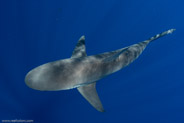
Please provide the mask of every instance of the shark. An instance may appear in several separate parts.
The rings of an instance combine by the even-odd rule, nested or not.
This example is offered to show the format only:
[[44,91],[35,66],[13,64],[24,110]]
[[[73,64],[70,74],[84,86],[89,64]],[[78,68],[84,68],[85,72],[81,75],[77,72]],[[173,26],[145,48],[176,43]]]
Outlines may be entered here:
[[159,38],[172,33],[176,29],[170,29],[154,36],[146,40],[120,49],[95,55],[87,56],[85,44],[85,36],[81,36],[76,45],[70,58],[63,59],[43,64],[29,71],[25,77],[25,82],[27,86],[33,89],[41,91],[55,91],[66,90],[76,88],[83,97],[97,110],[101,112],[105,111],[102,104],[100,99],[96,90],[96,82],[101,79],[113,73],[118,71],[127,66],[140,56],[149,43]]

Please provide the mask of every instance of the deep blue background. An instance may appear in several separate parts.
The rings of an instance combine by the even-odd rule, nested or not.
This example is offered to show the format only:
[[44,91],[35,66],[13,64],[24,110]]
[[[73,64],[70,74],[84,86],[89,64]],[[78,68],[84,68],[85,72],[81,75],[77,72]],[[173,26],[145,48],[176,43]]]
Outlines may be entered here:
[[[184,123],[184,42],[183,38],[184,20],[184,0],[93,0],[89,1],[85,0],[1,0],[0,3],[0,120],[5,119],[32,119],[36,123],[79,123],[83,122],[94,123]],[[105,113],[98,112],[74,89],[66,91],[48,92],[42,92],[30,89],[25,85],[24,78],[27,72],[33,68],[44,63],[56,60],[70,57],[78,39],[82,35],[86,35],[86,42],[87,54],[91,55],[113,50],[133,44],[146,39],[170,28],[174,28],[178,29],[172,34],[162,38],[150,44],[139,58],[129,66],[122,70],[101,80],[97,84],[97,90],[106,111]]]

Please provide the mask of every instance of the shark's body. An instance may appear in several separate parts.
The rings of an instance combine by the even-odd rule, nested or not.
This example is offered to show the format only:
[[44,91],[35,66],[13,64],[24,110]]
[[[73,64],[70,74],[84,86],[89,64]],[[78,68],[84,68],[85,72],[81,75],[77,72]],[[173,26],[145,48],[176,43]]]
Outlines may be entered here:
[[150,42],[163,36],[173,32],[175,29],[171,29],[166,31],[137,44],[132,45],[124,48],[113,51],[100,54],[91,56],[87,56],[86,51],[85,44],[85,40],[84,35],[80,38],[74,50],[71,58],[56,61],[44,64],[31,70],[26,76],[25,81],[29,87],[37,90],[46,91],[66,90],[67,89],[77,88],[79,91],[89,103],[99,111],[103,112],[104,110],[100,100],[96,91],[96,81],[123,68],[128,65],[136,59]]

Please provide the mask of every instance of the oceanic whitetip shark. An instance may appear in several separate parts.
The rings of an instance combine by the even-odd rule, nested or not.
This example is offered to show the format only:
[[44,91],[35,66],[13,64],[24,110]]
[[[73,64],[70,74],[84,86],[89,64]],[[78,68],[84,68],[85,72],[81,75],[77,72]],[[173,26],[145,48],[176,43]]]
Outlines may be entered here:
[[105,112],[101,102],[96,90],[96,82],[106,76],[120,70],[134,61],[141,54],[148,44],[154,40],[171,33],[176,29],[170,29],[170,30],[163,32],[152,37],[147,40],[134,44],[130,46],[109,52],[102,53],[97,55],[87,56],[86,52],[85,41],[85,37],[83,36],[79,39],[73,52],[71,58],[56,61],[47,63],[37,67],[32,70],[26,75],[25,80],[26,83],[30,88],[42,91],[52,91],[65,90],[70,89],[77,88],[80,94],[96,109],[101,112]]

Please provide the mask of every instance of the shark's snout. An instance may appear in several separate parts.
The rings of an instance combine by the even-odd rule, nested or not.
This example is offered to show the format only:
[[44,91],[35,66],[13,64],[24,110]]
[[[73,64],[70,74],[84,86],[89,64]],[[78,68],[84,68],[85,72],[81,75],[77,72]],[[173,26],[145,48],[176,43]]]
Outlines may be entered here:
[[26,75],[25,80],[26,85],[31,88],[37,90],[44,90],[44,86],[42,86],[42,82],[43,84],[40,74],[40,72],[33,70],[31,71]]
[[37,91],[37,87],[35,83],[32,78],[33,74],[32,76],[32,72],[30,72],[26,75],[25,80],[25,84],[29,87],[33,89],[36,89]]

